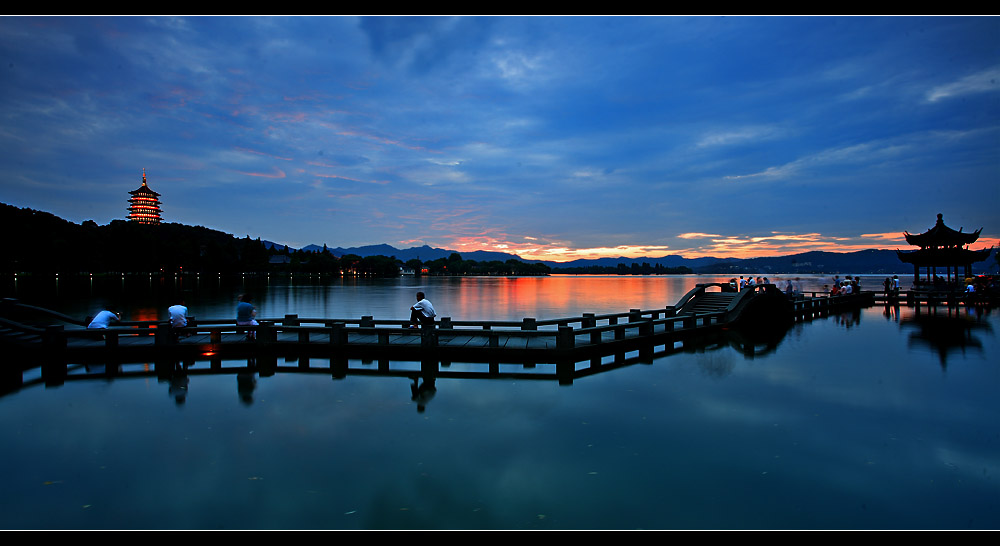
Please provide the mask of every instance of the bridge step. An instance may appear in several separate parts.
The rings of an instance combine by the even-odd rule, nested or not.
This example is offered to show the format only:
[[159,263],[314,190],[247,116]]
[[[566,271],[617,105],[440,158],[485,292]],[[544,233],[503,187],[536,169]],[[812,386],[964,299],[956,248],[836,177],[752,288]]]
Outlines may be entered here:
[[707,292],[700,295],[695,299],[694,304],[691,309],[694,314],[717,312],[724,311],[738,294],[736,293],[725,293]]

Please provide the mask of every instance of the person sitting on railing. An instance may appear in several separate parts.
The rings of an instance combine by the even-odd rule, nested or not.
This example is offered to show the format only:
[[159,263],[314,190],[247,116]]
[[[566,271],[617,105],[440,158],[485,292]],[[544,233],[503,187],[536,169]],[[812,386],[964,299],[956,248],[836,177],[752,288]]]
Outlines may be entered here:
[[[178,304],[169,307],[168,312],[172,334],[176,340],[179,334],[176,330],[186,327],[188,324],[187,312],[188,310],[182,299]],[[185,337],[191,334],[189,333],[185,333]]]
[[436,314],[431,302],[425,299],[425,294],[422,292],[416,292],[417,303],[411,306],[410,328],[415,328],[418,323],[424,326],[433,325]]
[[121,320],[121,315],[110,310],[103,310],[98,313],[87,327],[89,329],[107,329],[112,322],[117,322]]
[[[252,303],[252,297],[248,294],[243,294],[238,297],[237,314],[237,325],[242,326],[257,326],[258,322],[254,319],[256,315],[256,310]],[[256,340],[256,330],[249,330],[247,334],[247,340]]]

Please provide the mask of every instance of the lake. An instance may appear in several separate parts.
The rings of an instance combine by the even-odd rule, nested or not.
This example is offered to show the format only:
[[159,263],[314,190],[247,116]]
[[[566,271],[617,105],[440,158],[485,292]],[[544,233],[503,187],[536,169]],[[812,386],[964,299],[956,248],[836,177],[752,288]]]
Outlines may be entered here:
[[[408,378],[350,374],[335,381],[329,374],[191,375],[184,385],[151,377],[69,381],[58,387],[31,386],[0,397],[0,467],[5,486],[0,501],[0,529],[992,529],[1000,526],[1000,367],[995,309],[879,306],[794,324],[774,350],[751,358],[727,344],[715,343],[579,379],[567,386],[550,380],[439,379],[424,411],[418,411]],[[425,291],[440,315],[459,320],[541,319],[657,308],[674,303],[696,283],[729,280],[710,276],[589,276],[356,279],[265,277],[186,277],[3,279],[3,295],[82,317],[111,306],[128,320],[164,318],[167,306],[182,298],[196,317],[234,317],[236,294],[253,292],[260,316],[406,318],[416,290]],[[803,290],[818,290],[832,278],[802,276]],[[864,288],[880,289],[882,277],[864,276]]]

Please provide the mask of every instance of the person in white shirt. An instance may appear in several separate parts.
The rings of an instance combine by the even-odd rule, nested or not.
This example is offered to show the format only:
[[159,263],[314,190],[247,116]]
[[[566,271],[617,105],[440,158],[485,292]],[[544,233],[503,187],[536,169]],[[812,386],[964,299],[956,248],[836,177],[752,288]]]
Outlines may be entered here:
[[107,329],[111,322],[118,322],[121,318],[119,314],[109,310],[103,310],[95,316],[87,328],[90,329]]
[[168,311],[171,327],[176,328],[181,328],[187,326],[187,307],[183,305],[183,300],[180,303],[169,307]]
[[416,292],[417,303],[411,306],[411,314],[410,318],[411,328],[419,324],[426,326],[426,325],[433,324],[436,314],[432,304],[425,297],[424,292]]

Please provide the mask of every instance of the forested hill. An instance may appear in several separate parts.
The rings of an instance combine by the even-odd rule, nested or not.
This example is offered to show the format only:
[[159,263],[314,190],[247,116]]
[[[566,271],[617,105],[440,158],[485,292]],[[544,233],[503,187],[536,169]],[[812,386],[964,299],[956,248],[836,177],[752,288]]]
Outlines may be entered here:
[[259,240],[239,239],[230,234],[204,227],[170,223],[151,226],[117,219],[102,227],[89,220],[78,225],[49,213],[0,203],[0,227],[8,236],[0,263],[3,271],[65,272],[105,272],[110,271],[133,272],[176,271],[182,268],[194,271],[214,271],[221,272],[253,270],[268,263],[269,252]]
[[[0,273],[23,272],[47,273],[106,272],[195,272],[218,273],[269,271],[323,273],[365,276],[398,276],[403,262],[394,256],[345,254],[339,257],[325,247],[312,250],[294,249],[247,237],[241,238],[209,228],[172,223],[147,225],[117,219],[102,227],[89,220],[77,225],[49,213],[0,203],[0,227],[8,236],[6,248],[0,256]],[[447,275],[545,275],[550,269],[542,264],[527,264],[515,259],[481,262],[463,259],[461,255],[452,252],[448,257],[429,261],[409,260],[404,264],[416,274]]]

